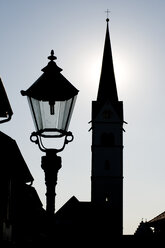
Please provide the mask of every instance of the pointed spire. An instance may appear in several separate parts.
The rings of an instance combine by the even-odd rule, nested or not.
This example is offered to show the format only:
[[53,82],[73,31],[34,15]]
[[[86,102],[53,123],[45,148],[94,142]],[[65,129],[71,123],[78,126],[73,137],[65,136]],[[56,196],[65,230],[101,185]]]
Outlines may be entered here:
[[98,92],[97,101],[106,101],[108,98],[111,102],[115,102],[118,101],[118,97],[116,85],[114,70],[113,65],[113,61],[111,47],[109,31],[109,26],[108,24],[109,20],[107,17],[106,22],[107,20],[107,25],[105,41],[104,48],[103,56],[101,73]]

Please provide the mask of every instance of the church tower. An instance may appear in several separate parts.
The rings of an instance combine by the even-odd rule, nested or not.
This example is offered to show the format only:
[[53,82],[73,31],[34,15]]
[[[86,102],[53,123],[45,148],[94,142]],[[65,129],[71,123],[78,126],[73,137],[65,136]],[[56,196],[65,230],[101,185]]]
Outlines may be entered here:
[[96,205],[102,206],[106,206],[106,210],[108,207],[108,214],[107,219],[110,225],[109,225],[114,234],[118,235],[122,235],[123,221],[123,102],[118,100],[118,96],[113,65],[113,63],[111,47],[109,31],[109,19],[107,19],[107,25],[104,48],[101,72],[97,100],[92,102],[92,161],[91,184],[91,202]]

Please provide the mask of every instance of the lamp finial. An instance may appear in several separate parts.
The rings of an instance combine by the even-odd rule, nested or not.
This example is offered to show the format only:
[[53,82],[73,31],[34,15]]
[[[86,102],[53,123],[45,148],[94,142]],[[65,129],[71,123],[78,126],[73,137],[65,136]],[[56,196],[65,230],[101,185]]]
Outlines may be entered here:
[[49,56],[48,57],[49,60],[52,61],[56,60],[57,58],[58,57],[54,56],[54,50],[51,50],[51,55]]

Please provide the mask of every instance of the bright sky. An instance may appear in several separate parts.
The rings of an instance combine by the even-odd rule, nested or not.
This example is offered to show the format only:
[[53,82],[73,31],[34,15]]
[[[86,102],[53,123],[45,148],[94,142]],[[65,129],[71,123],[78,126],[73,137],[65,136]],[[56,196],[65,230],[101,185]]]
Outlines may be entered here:
[[25,90],[42,74],[41,70],[48,62],[47,57],[53,48],[57,57],[57,65],[63,69],[63,74],[74,86],[80,90],[71,122],[70,129],[75,137],[74,141],[68,145],[61,154],[63,163],[58,178],[56,205],[56,211],[74,194],[80,201],[90,201],[91,139],[90,125],[88,123],[91,119],[91,101],[96,99],[99,81],[106,27],[106,10],[110,9],[110,31],[111,41],[117,85],[120,100],[124,102],[125,121],[129,124],[124,126],[125,130],[124,137],[124,233],[133,234],[142,218],[149,220],[165,210],[165,151],[165,128],[165,76],[164,72],[165,64],[165,30],[164,26],[165,18],[164,12],[165,8],[165,2],[161,0],[62,0],[13,0],[0,0],[0,7],[1,12],[0,19],[0,74],[8,95],[14,114],[13,118],[9,123],[1,124],[1,130],[15,139],[35,180],[34,185],[45,207],[45,194],[44,173],[40,167],[41,153],[36,145],[30,142],[29,137],[34,127],[26,98],[21,96],[20,90]]

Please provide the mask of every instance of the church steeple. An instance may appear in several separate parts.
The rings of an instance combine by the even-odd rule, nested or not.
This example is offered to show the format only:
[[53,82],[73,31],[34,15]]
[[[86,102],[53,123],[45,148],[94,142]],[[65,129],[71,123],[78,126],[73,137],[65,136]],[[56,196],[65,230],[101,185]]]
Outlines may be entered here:
[[91,201],[100,208],[100,206],[103,206],[103,211],[106,217],[107,226],[109,226],[109,232],[112,236],[122,235],[123,221],[123,102],[118,100],[116,84],[113,63],[110,39],[109,30],[109,19],[107,19],[107,25],[101,72],[100,80],[97,99],[96,101],[92,101],[92,159],[91,182]]
[[107,17],[106,22],[107,20],[107,25],[105,41],[104,48],[102,63],[102,66],[100,79],[98,93],[97,97],[97,101],[101,102],[105,102],[108,98],[111,102],[115,102],[118,101],[118,97],[116,85],[115,76],[114,71],[112,54],[110,38],[109,29],[109,24],[108,26],[109,20]]

